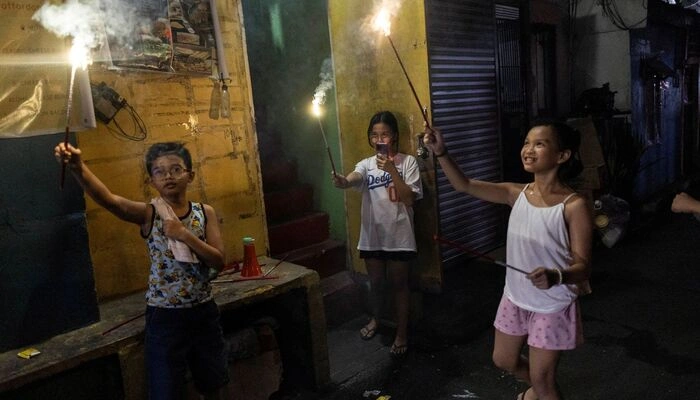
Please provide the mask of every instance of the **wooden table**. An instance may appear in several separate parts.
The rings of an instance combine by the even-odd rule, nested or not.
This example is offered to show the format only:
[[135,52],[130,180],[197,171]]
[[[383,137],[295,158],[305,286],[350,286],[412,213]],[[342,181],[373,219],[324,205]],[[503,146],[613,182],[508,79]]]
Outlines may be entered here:
[[[292,349],[283,355],[284,368],[292,373],[291,378],[306,388],[317,389],[330,382],[330,378],[324,309],[319,277],[315,271],[294,264],[260,256],[259,261],[264,272],[275,265],[280,264],[269,276],[276,279],[213,283],[214,298],[220,308],[225,332],[228,323],[254,316],[258,313],[272,316],[279,321],[280,347],[283,354],[286,347]],[[45,386],[56,380],[56,376],[90,362],[107,357],[118,358],[120,379],[125,399],[143,399],[145,379],[143,368],[143,347],[145,298],[143,292],[100,304],[100,322],[62,334],[40,343],[0,354],[0,394],[9,391],[19,393],[41,382]],[[27,347],[33,347],[41,351],[40,355],[27,359],[18,358],[17,353]],[[221,276],[218,280],[241,278],[238,273]]]

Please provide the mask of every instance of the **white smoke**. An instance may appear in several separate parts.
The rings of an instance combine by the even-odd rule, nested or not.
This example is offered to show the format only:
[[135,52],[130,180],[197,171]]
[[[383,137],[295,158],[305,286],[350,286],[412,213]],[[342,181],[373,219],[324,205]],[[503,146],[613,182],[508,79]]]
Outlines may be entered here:
[[118,0],[67,0],[61,4],[53,4],[48,2],[35,12],[31,19],[39,22],[43,27],[60,37],[71,37],[74,42],[89,49],[99,48],[106,44],[107,38],[121,44],[127,43],[134,38],[134,33],[144,17],[139,17],[136,8],[127,2]]
[[334,85],[333,80],[332,60],[328,58],[323,61],[320,74],[321,81],[315,90],[313,104],[321,106],[319,105],[325,104],[326,94]]

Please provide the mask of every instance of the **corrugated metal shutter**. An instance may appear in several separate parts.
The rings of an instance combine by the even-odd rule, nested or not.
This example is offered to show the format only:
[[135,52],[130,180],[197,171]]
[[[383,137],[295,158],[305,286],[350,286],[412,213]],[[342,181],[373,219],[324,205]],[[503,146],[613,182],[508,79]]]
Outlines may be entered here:
[[[495,41],[495,18],[493,1],[481,0],[450,0],[446,1],[428,0],[426,6],[432,115],[434,126],[440,129],[448,144],[450,154],[468,176],[481,180],[498,181],[502,179],[501,153],[500,149]],[[438,207],[440,232],[442,237],[481,252],[493,249],[504,243],[505,209],[501,206],[487,203],[454,191],[443,172],[438,167],[437,176]],[[442,261],[446,262],[464,254],[462,250],[449,247],[442,247]]]

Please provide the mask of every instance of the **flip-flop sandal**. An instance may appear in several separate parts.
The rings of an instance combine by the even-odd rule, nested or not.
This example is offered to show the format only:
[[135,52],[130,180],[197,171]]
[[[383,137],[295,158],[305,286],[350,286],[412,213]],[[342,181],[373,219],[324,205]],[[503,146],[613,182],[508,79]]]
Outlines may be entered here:
[[395,344],[392,344],[390,351],[391,356],[395,358],[401,358],[405,356],[408,350],[408,344],[399,345]]
[[523,392],[517,395],[516,400],[525,400],[526,396],[526,393],[532,388],[528,388]]
[[377,331],[377,327],[373,328],[368,328],[368,326],[365,326],[361,328],[360,333],[362,339],[364,340],[368,340],[372,339],[375,335]]

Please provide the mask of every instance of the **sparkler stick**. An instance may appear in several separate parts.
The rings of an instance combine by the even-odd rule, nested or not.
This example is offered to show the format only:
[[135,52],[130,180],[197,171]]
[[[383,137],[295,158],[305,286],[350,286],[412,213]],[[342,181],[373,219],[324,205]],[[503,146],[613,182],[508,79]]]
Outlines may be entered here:
[[390,29],[389,12],[382,8],[373,20],[373,25],[376,30],[381,30],[389,42],[397,59],[407,81],[421,113],[421,115],[427,128],[431,128],[427,118],[426,112],[419,99],[412,82],[406,70],[399,54],[390,36]]
[[[69,140],[70,128],[70,118],[72,106],[73,90],[75,75],[77,67],[74,63],[71,69],[71,74],[68,92],[68,95],[66,111],[66,122],[64,140],[64,146],[67,150]],[[61,191],[64,187],[65,177],[67,163],[62,163],[60,186]]]
[[406,78],[420,111],[423,118],[425,124],[427,128],[430,128],[430,124],[428,121],[427,116],[418,96],[401,59],[397,50],[389,34],[385,34],[390,44]]
[[277,279],[280,277],[276,276],[254,276],[256,277],[244,278],[227,279],[221,280],[215,280],[211,281],[212,284],[227,283],[238,282],[242,282],[258,280],[266,280]]
[[141,313],[137,315],[119,323],[116,325],[102,332],[102,335],[105,335],[115,330],[120,327],[125,325],[131,322],[144,316],[145,314],[146,313]]
[[[70,118],[72,109],[74,81],[77,69],[79,66],[84,70],[91,61],[89,54],[89,49],[85,43],[81,40],[76,40],[75,39],[70,51],[71,69],[71,74],[69,83],[67,104],[66,109],[66,123],[64,139],[64,146],[67,148],[69,140],[70,126]],[[64,187],[65,175],[67,164],[63,162],[62,166],[60,187],[61,191]]]
[[489,256],[469,248],[461,244],[441,237],[437,235],[434,235],[433,238],[435,241],[443,243],[459,249],[477,256],[481,258],[484,258],[494,263],[503,267],[511,269],[526,275],[529,274],[528,272],[495,259]]
[[313,113],[316,115],[320,129],[324,142],[327,152],[332,168],[332,172],[334,176],[337,175],[336,170],[329,146],[321,120],[321,111],[320,106],[315,99],[312,105],[313,109]]
[[263,275],[263,277],[266,277],[281,264],[284,262],[289,255],[289,253],[286,255],[280,260],[271,268],[266,272]]

